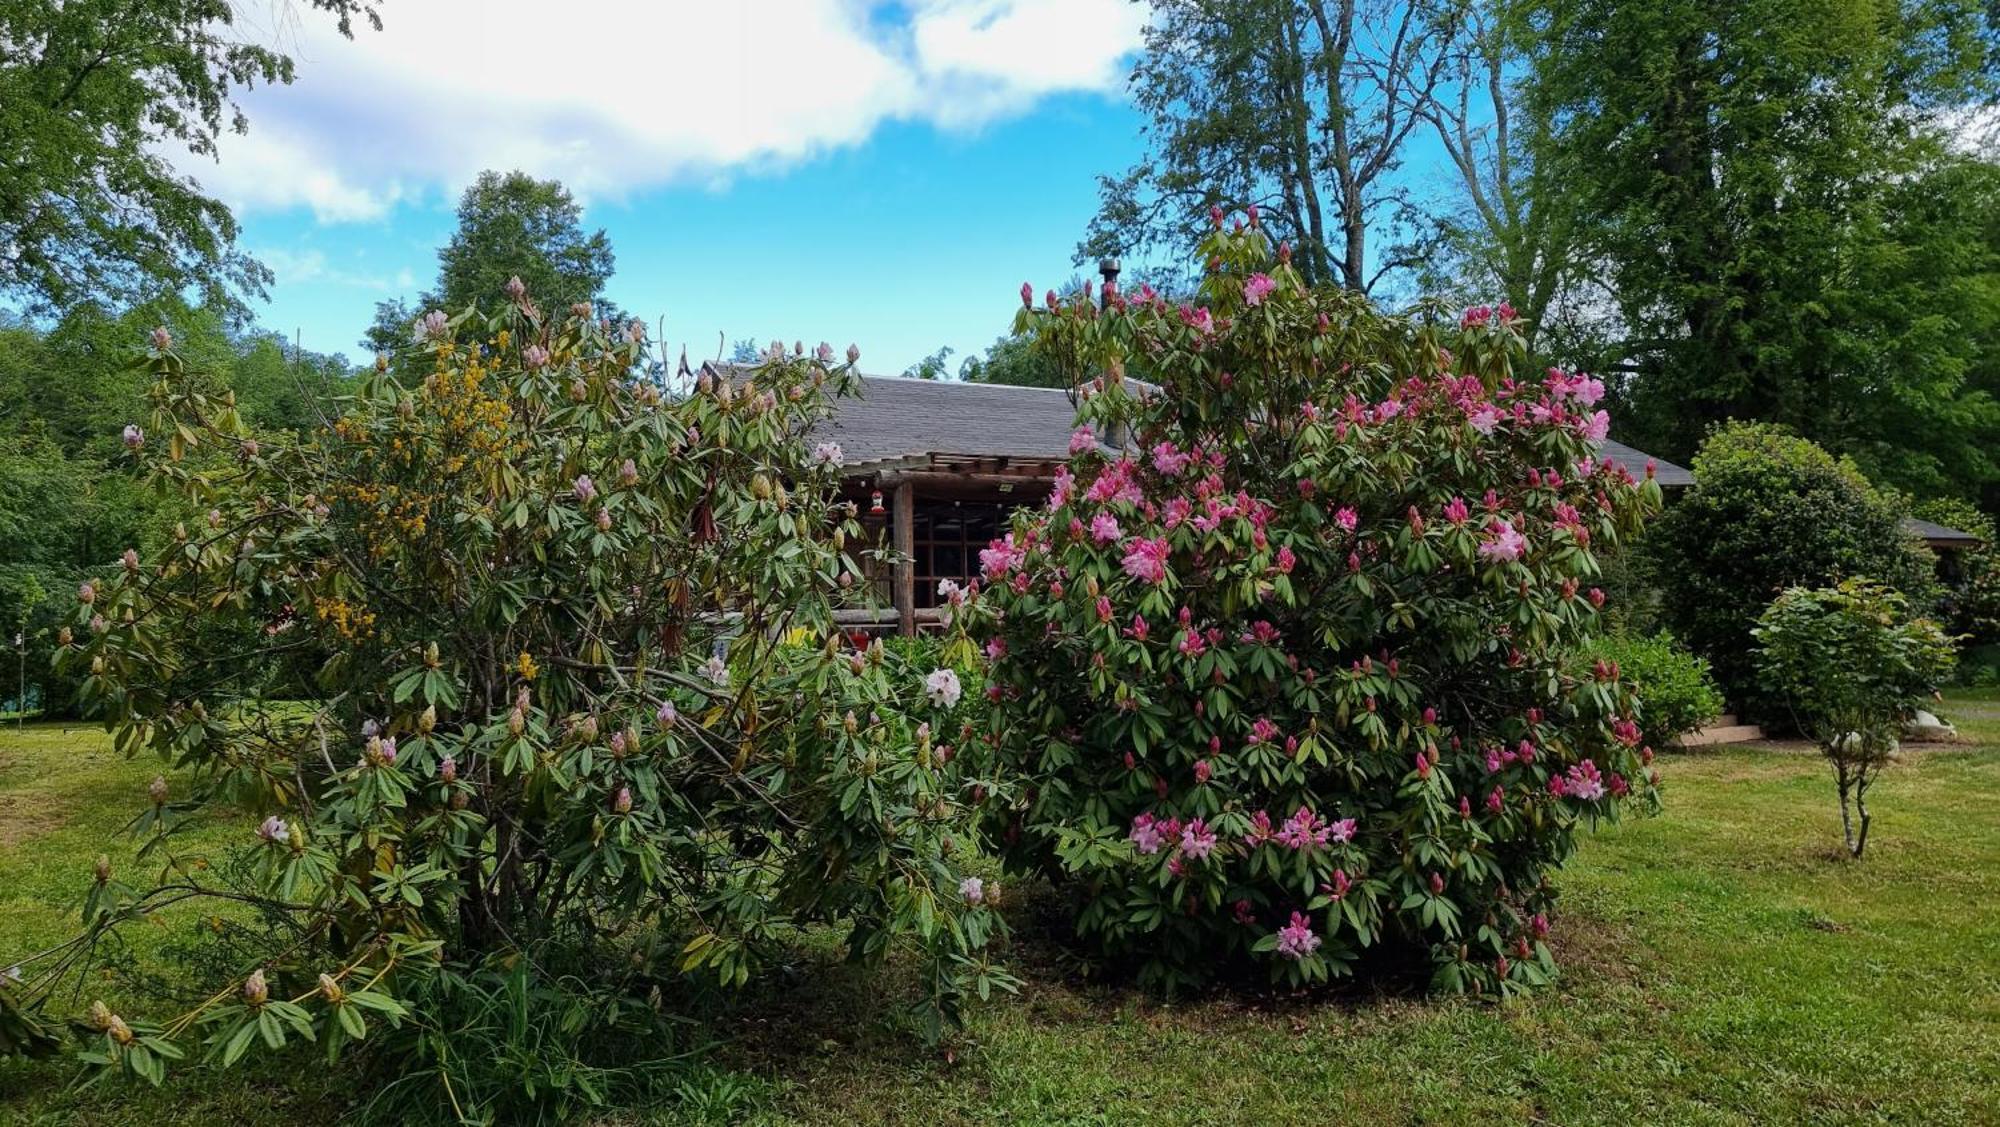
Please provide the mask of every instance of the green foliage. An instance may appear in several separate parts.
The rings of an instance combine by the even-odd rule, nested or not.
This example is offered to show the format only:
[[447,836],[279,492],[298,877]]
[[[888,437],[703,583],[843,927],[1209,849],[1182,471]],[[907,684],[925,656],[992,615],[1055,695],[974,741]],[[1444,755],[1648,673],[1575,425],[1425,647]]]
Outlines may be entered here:
[[[833,923],[857,960],[912,947],[922,955],[925,1032],[956,1020],[962,996],[1010,984],[980,953],[998,918],[962,895],[944,841],[966,839],[951,762],[928,739],[959,702],[879,646],[854,651],[832,627],[832,612],[864,570],[845,546],[860,537],[852,506],[834,499],[837,468],[808,451],[803,437],[854,378],[824,345],[815,356],[773,356],[738,385],[703,378],[683,397],[631,376],[645,345],[637,322],[612,336],[587,315],[544,321],[526,294],[497,314],[427,319],[431,372],[408,385],[383,367],[340,405],[334,425],[293,436],[252,434],[228,396],[216,397],[161,337],[142,359],[155,411],[127,443],[155,486],[199,511],[149,557],[128,551],[116,576],[84,585],[59,657],[127,755],[153,754],[193,775],[194,796],[138,821],[157,881],[128,885],[104,868],[85,903],[85,933],[29,965],[28,999],[45,1006],[111,934],[176,901],[221,897],[279,917],[282,939],[233,970],[240,983],[129,1042],[101,1015],[90,1022],[100,1064],[155,1081],[163,1048],[198,1039],[218,1061],[304,1038],[330,1051],[404,1020],[432,1028],[426,1001],[522,962],[541,968],[557,943],[593,942],[591,986],[631,996],[684,978],[740,986],[802,924]],[[176,850],[177,833],[207,815],[237,821],[252,888],[235,890]]]
[[1587,377],[1523,378],[1530,362],[1512,323],[1481,309],[1459,320],[1390,318],[1348,291],[1307,288],[1254,224],[1236,233],[1218,224],[1199,252],[1214,267],[1191,308],[1136,290],[1101,311],[1082,298],[1021,311],[1018,327],[1085,389],[1073,455],[1045,510],[1017,514],[1011,533],[983,553],[984,584],[966,617],[990,654],[991,742],[976,750],[985,819],[1011,868],[1048,874],[1075,888],[1077,932],[1110,955],[1140,962],[1145,979],[1170,986],[1253,966],[1294,984],[1353,972],[1371,950],[1429,958],[1440,988],[1513,993],[1548,981],[1554,966],[1542,940],[1552,871],[1572,853],[1578,828],[1656,800],[1629,687],[1583,659],[1582,644],[1599,629],[1598,557],[1636,535],[1660,490],[1590,456],[1609,420],[1590,406],[1603,389]]
[[1049,360],[1034,350],[1030,339],[1017,335],[1007,335],[996,339],[983,356],[969,356],[961,366],[960,377],[966,381],[1016,386],[1056,388],[1066,387],[1061,374]]
[[950,379],[949,358],[954,350],[948,346],[942,346],[934,352],[924,357],[903,372],[903,377],[930,380]]
[[1863,855],[1871,823],[1865,797],[1875,778],[1897,750],[1900,724],[1937,693],[1956,661],[1952,642],[1932,620],[1910,616],[1908,599],[1886,586],[1864,580],[1847,580],[1835,587],[1786,589],[1766,610],[1755,629],[1758,665],[1766,687],[1787,705],[1800,730],[1816,743],[1835,768],[1847,848],[1857,858]]
[[1685,649],[1669,632],[1662,631],[1651,635],[1639,636],[1611,634],[1597,639],[1589,648],[1589,654],[1612,665],[1614,674],[1632,686],[1639,700],[1638,719],[1646,744],[1658,749],[1676,745],[1680,737],[1709,723],[1723,712],[1724,700],[1709,673],[1708,663]]
[[[127,546],[150,547],[164,540],[182,510],[151,495],[119,467],[125,459],[119,436],[124,424],[144,419],[147,411],[145,374],[125,368],[130,343],[163,322],[182,340],[178,350],[199,365],[216,395],[233,395],[247,424],[275,433],[316,427],[332,398],[351,384],[344,359],[299,352],[273,333],[233,331],[217,311],[167,299],[114,315],[92,304],[79,305],[49,327],[0,323],[0,642],[9,642],[17,629],[25,634],[27,697],[49,715],[73,716],[75,679],[51,671],[56,629],[68,614],[67,597],[85,577],[106,571]],[[13,700],[21,677],[11,667],[0,677],[1,697]]]
[[1989,452],[2000,430],[1993,330],[2000,325],[2000,168],[1960,152],[1968,107],[1992,98],[2000,53],[1986,0],[1659,0],[1536,0],[1528,4],[1526,109],[1549,130],[1536,158],[1574,209],[1580,239],[1617,310],[1596,368],[1621,373],[1631,440],[1666,457],[1683,458],[1717,422],[1740,417],[1781,423],[1860,464],[1875,479],[1913,491],[1972,490],[2000,472]]
[[431,290],[417,297],[414,308],[400,299],[378,303],[375,320],[361,344],[378,355],[402,355],[409,351],[413,321],[429,310],[444,310],[454,314],[492,299],[515,279],[543,305],[542,314],[553,320],[568,315],[577,305],[588,305],[595,316],[623,325],[629,317],[603,299],[603,290],[615,270],[615,256],[604,230],[586,231],[582,224],[582,208],[558,180],[539,180],[519,171],[502,174],[488,169],[460,197],[454,234],[438,252],[439,274]]
[[[0,200],[0,294],[37,313],[64,310],[85,297],[121,302],[195,288],[211,303],[230,304],[244,293],[261,295],[269,271],[232,249],[239,225],[226,207],[176,171],[165,150],[180,147],[197,156],[212,156],[222,131],[245,132],[248,122],[231,100],[240,88],[292,81],[294,64],[280,51],[245,40],[235,25],[235,5],[224,0],[0,0],[0,163],[6,186]],[[360,0],[309,0],[309,7],[334,13],[344,35],[358,14],[379,28],[373,5]]]
[[1773,425],[1742,423],[1718,428],[1692,461],[1697,485],[1671,507],[1648,536],[1647,547],[1661,591],[1663,616],[1674,633],[1711,664],[1724,693],[1737,708],[1761,721],[1781,719],[1759,688],[1750,635],[1756,619],[1779,591],[1792,586],[1818,586],[1854,576],[1878,579],[1905,593],[1918,605],[1929,605],[1935,594],[1933,554],[1899,525],[1904,512],[1898,499],[1875,489],[1853,464]]

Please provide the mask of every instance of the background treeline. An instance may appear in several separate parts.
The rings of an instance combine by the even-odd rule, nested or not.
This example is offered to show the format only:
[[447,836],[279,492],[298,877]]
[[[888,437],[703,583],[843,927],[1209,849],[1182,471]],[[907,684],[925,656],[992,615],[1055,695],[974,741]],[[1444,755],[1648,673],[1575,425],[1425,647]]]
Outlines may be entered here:
[[[166,325],[189,364],[235,395],[242,415],[261,429],[295,430],[316,425],[329,401],[346,390],[354,377],[346,358],[299,351],[276,332],[235,325],[212,309],[164,300],[113,312],[85,302],[51,322],[36,324],[17,318],[0,319],[0,625],[8,648],[22,634],[29,701],[56,715],[70,712],[69,685],[52,674],[49,657],[55,629],[72,611],[78,582],[113,566],[125,548],[152,546],[184,515],[165,505],[132,474],[120,434],[127,423],[147,424],[147,379],[127,364],[153,327]],[[0,679],[0,697],[13,709],[21,670],[8,668]]]

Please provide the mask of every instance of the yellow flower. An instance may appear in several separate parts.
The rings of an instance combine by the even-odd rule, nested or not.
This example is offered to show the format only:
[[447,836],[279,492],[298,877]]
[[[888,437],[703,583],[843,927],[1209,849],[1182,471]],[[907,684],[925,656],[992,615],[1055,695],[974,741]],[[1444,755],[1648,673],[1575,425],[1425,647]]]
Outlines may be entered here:
[[538,667],[529,653],[524,650],[519,654],[516,663],[516,668],[519,674],[526,680],[531,681],[535,680],[538,674]]

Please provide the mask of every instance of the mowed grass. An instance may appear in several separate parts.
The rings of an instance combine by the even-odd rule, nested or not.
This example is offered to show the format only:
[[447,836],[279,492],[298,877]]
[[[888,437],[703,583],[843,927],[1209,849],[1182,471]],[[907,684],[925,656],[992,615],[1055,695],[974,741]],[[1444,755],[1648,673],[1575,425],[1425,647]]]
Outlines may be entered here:
[[[809,963],[795,981],[752,999],[722,1027],[717,1067],[757,1081],[719,1117],[790,1123],[1036,1124],[1157,1123],[2000,1123],[2000,702],[1990,693],[1945,707],[1977,743],[1915,749],[1877,785],[1871,854],[1859,863],[1843,858],[1829,770],[1815,755],[1775,746],[1663,758],[1668,811],[1594,834],[1560,879],[1564,902],[1555,937],[1566,974],[1556,990],[1508,1003],[1341,990],[1311,995],[1220,995],[1167,1005],[1122,987],[1084,983],[1045,933],[1055,897],[1044,889],[1009,897],[1020,938],[1010,956],[1027,981],[1022,996],[977,1009],[966,1035],[946,1051],[926,1051],[889,1020],[900,977]],[[24,740],[0,734],[0,961],[64,935],[95,855],[140,804],[154,765],[118,762],[95,734],[31,728]],[[106,1088],[67,1092],[68,1066],[0,1064],[0,1122],[211,1124],[331,1120],[350,1104],[339,1073],[300,1058],[221,1078],[193,1074],[167,1095]],[[605,1123],[683,1122],[703,1116],[688,1103],[609,1114]]]

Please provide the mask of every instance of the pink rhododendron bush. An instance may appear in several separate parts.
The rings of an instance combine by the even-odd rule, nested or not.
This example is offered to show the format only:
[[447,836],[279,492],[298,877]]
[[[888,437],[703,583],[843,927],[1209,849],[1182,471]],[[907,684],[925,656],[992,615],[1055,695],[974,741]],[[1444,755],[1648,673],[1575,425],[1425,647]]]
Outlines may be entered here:
[[[125,436],[133,457],[160,487],[186,499],[189,518],[163,550],[84,587],[60,660],[88,672],[83,691],[125,750],[176,767],[136,800],[145,863],[128,872],[100,863],[79,941],[40,955],[0,950],[0,965],[22,964],[6,991],[14,1014],[80,1018],[89,1060],[157,1080],[165,1062],[201,1045],[226,1064],[255,1047],[312,1038],[330,1050],[388,1027],[446,1028],[423,1008],[437,978],[561,963],[582,989],[641,999],[692,989],[691,980],[741,984],[803,924],[831,924],[857,959],[910,949],[923,961],[929,1015],[949,1020],[964,993],[1007,984],[979,955],[996,917],[951,861],[968,828],[947,760],[929,734],[958,731],[956,681],[875,646],[857,651],[832,628],[832,608],[860,587],[854,510],[834,497],[839,454],[806,438],[851,379],[854,356],[779,347],[733,383],[691,379],[677,390],[648,375],[642,326],[602,326],[583,309],[547,318],[517,286],[497,316],[430,314],[415,329],[429,372],[406,387],[384,365],[320,432],[253,438],[159,338],[147,354],[157,412]],[[68,1008],[118,934],[188,900],[228,916],[248,904],[267,922],[222,946],[234,960],[203,1002],[144,1013]],[[237,846],[221,853],[182,844],[186,827],[229,825]],[[598,1018],[595,1004],[576,1011],[552,1043],[575,1046]],[[416,1043],[462,1059],[484,1050],[426,1036]]]
[[1019,325],[1084,388],[1071,458],[1044,509],[1018,514],[1010,533],[983,553],[984,583],[962,616],[989,653],[993,727],[973,769],[986,826],[1014,870],[1049,874],[1074,889],[1078,932],[1159,984],[1177,985],[1261,963],[1278,980],[1307,983],[1351,972],[1373,953],[1427,956],[1440,987],[1503,992],[1545,982],[1554,967],[1544,943],[1553,871],[1571,854],[1579,828],[1655,802],[1657,781],[1637,728],[1638,704],[1614,667],[1578,656],[1600,618],[1599,558],[1635,534],[1660,501],[1658,487],[1596,457],[1606,426],[1597,380],[1530,369],[1506,308],[1446,319],[1386,316],[1346,293],[1306,291],[1252,221],[1225,231],[1218,215],[1196,306],[1177,306],[1148,291],[1034,304],[1026,290]]

